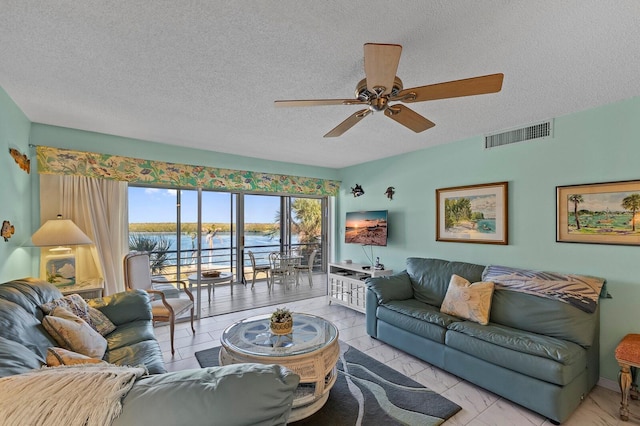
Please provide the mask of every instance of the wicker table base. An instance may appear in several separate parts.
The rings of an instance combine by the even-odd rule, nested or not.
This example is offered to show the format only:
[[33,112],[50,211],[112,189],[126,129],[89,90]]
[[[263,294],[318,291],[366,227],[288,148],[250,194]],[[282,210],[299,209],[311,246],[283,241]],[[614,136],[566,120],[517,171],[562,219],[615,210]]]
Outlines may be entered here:
[[[286,336],[278,336],[272,335],[268,338],[274,343],[273,352],[265,351],[262,345],[263,353],[259,354],[247,348],[241,349],[229,341],[229,335],[237,338],[238,333],[250,339],[256,338],[262,340],[270,334],[269,329],[268,318],[242,321],[233,325],[226,330],[221,341],[222,345],[219,357],[220,365],[251,362],[266,364],[277,364],[285,366],[300,376],[300,384],[296,392],[289,421],[293,422],[308,417],[320,409],[327,401],[329,393],[335,382],[337,371],[336,366],[339,356],[338,333],[333,324],[321,318],[309,315],[294,313],[294,333]],[[330,337],[315,345],[309,345],[308,349],[296,350],[296,327],[299,334],[309,333],[309,330],[320,324],[323,331],[328,327],[332,328]],[[306,346],[310,339],[306,336],[301,335],[298,339],[304,341],[298,346]],[[291,349],[290,353],[283,349]],[[265,329],[261,331],[263,325]]]

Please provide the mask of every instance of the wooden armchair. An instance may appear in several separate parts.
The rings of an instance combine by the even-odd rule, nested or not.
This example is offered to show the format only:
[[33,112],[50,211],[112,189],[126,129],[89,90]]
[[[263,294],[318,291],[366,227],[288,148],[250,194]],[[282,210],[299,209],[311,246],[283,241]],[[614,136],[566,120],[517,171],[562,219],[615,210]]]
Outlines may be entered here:
[[178,284],[178,290],[181,284],[185,293],[189,299],[179,298],[167,298],[163,292],[153,288],[153,279],[151,274],[149,254],[145,252],[131,252],[124,256],[124,278],[125,286],[130,290],[139,289],[147,291],[152,297],[152,308],[153,322],[158,321],[169,322],[170,328],[171,352],[174,356],[174,340],[175,318],[189,310],[190,310],[191,329],[195,335],[194,323],[194,299],[192,294],[188,289],[186,283],[182,281],[174,281],[162,280],[164,284],[173,282]]

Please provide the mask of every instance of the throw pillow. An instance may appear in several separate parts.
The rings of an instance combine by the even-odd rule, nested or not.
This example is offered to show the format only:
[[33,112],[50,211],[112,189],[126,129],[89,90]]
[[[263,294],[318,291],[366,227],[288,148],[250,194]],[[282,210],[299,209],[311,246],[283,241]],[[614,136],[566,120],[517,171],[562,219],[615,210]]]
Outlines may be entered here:
[[55,308],[59,306],[66,308],[89,324],[93,329],[97,331],[103,336],[110,333],[115,330],[116,326],[100,311],[88,305],[88,304],[79,294],[72,294],[41,305],[41,309],[48,315]]
[[487,325],[489,320],[491,304],[494,287],[494,282],[477,282],[472,284],[464,278],[457,275],[453,274],[440,310],[441,312],[472,321],[483,325]]
[[90,319],[88,311],[88,306],[85,300],[79,294],[71,294],[44,304],[40,306],[45,314],[49,314],[57,307],[64,307],[88,323],[90,323]]
[[47,349],[46,360],[47,366],[54,367],[64,365],[89,364],[106,363],[106,361],[89,357],[81,354],[57,347],[51,347]]
[[90,321],[89,324],[90,325],[103,336],[105,336],[115,330],[116,326],[110,321],[108,317],[99,310],[88,305],[88,312]]
[[97,332],[86,322],[74,314],[64,307],[55,307],[51,313],[43,318],[42,323],[47,332],[51,335],[58,344],[64,348],[94,358],[102,358],[106,352],[107,344],[106,339]]

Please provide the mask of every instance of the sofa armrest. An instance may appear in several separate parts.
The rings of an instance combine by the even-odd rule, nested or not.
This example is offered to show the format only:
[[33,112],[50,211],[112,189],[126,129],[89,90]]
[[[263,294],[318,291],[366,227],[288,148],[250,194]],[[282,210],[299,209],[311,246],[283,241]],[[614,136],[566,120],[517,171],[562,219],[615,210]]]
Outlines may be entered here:
[[369,278],[366,282],[367,287],[376,295],[379,304],[388,302],[392,300],[404,300],[412,298],[414,295],[413,289],[410,278],[407,272],[405,271],[389,276],[384,276]]
[[134,290],[117,293],[106,297],[88,300],[89,305],[100,310],[104,314],[117,326],[127,323],[139,320],[152,320],[151,306],[149,294],[142,290]]
[[217,426],[266,425],[286,425],[292,405],[295,392],[300,379],[298,375],[280,366],[245,363],[216,367],[186,370],[146,377],[138,380],[123,400],[122,414],[113,421],[112,426],[137,425],[210,425]]

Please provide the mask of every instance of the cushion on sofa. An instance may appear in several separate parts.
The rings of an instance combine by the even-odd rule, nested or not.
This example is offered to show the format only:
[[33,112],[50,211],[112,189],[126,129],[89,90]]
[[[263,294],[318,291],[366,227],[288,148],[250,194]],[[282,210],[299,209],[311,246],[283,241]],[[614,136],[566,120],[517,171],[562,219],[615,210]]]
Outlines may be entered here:
[[89,324],[93,329],[99,332],[103,336],[111,332],[117,327],[110,321],[108,317],[99,310],[88,305],[86,301],[79,294],[71,294],[44,304],[40,306],[44,313],[48,314],[56,307],[60,306],[66,308]]
[[440,309],[444,313],[476,322],[482,325],[487,325],[489,321],[489,316],[494,288],[494,283],[490,282],[476,282],[472,284],[467,280],[455,274],[452,275],[448,289]]
[[123,347],[129,346],[143,341],[156,340],[152,324],[147,321],[135,321],[120,326],[113,332],[106,336],[109,351]]
[[399,301],[391,301],[380,306],[377,310],[377,314],[378,319],[385,322],[418,335],[440,343],[444,343],[444,335],[446,331],[446,327],[453,322],[460,321],[458,318],[440,312],[438,308],[425,304],[414,299]]
[[570,382],[585,370],[587,361],[585,350],[576,344],[552,337],[544,336],[494,324],[484,326],[468,321],[451,323],[446,336],[446,343],[448,347],[454,348],[497,365],[558,385],[564,385]]
[[404,300],[413,298],[413,290],[410,278],[406,271],[396,274],[388,276],[375,277],[375,279],[367,279],[366,283],[367,287],[373,291],[377,295],[379,302],[384,303],[393,300]]
[[63,307],[70,311],[70,312],[84,320],[85,322],[89,323],[90,321],[88,310],[88,306],[85,300],[79,294],[70,294],[58,299],[45,303],[40,306],[44,313],[49,314],[57,307]]
[[599,322],[599,308],[593,314],[582,311],[565,303],[540,297],[533,295],[506,290],[496,289],[494,293],[491,311],[490,322],[497,323],[513,328],[567,340],[578,344],[584,347],[592,346]]
[[88,302],[89,305],[99,310],[108,317],[111,322],[117,326],[130,322],[141,320],[152,320],[149,294],[142,290],[133,290],[114,294],[103,298],[91,299]]
[[159,374],[167,372],[161,353],[159,345],[156,340],[147,340],[110,350],[104,355],[104,360],[111,364],[127,366],[133,366],[144,365],[150,374]]
[[47,331],[57,342],[61,346],[66,349],[94,358],[102,358],[107,348],[107,341],[86,322],[74,314],[66,308],[59,306],[51,311],[49,315],[45,316],[41,322]]
[[451,277],[454,273],[472,282],[477,282],[482,281],[482,276],[485,266],[462,262],[449,261],[437,259],[413,258],[407,258],[407,272],[410,276],[415,298],[420,301],[438,307],[440,307],[447,291]]
[[108,317],[99,310],[93,307],[88,306],[89,322],[90,325],[103,336],[105,336],[115,330],[116,326],[110,321]]
[[29,277],[4,283],[0,286],[0,299],[11,301],[19,305],[32,315],[36,316],[39,321],[43,318],[43,313],[39,306],[45,303],[63,297],[59,289],[50,283],[34,278]]
[[52,367],[67,365],[89,364],[106,363],[106,362],[100,359],[90,357],[62,348],[56,347],[52,347],[47,349],[46,364],[47,366]]
[[[0,336],[17,342],[25,346],[43,359],[46,355],[46,348],[52,346],[56,345],[55,340],[46,332],[38,318],[23,308],[22,306],[4,299],[0,299]],[[42,312],[37,306],[33,308],[42,314]]]
[[17,342],[0,336],[0,378],[10,376],[16,374],[21,374],[41,367],[44,363],[44,359],[33,352],[33,351]]
[[[265,365],[249,363],[181,371],[141,378],[134,385],[123,400],[123,411],[113,422],[112,426],[145,424],[150,425],[210,425],[214,426],[255,425],[277,425],[286,424],[292,403],[295,390],[299,382],[299,376],[277,365]],[[239,396],[245,395],[248,399]]]

